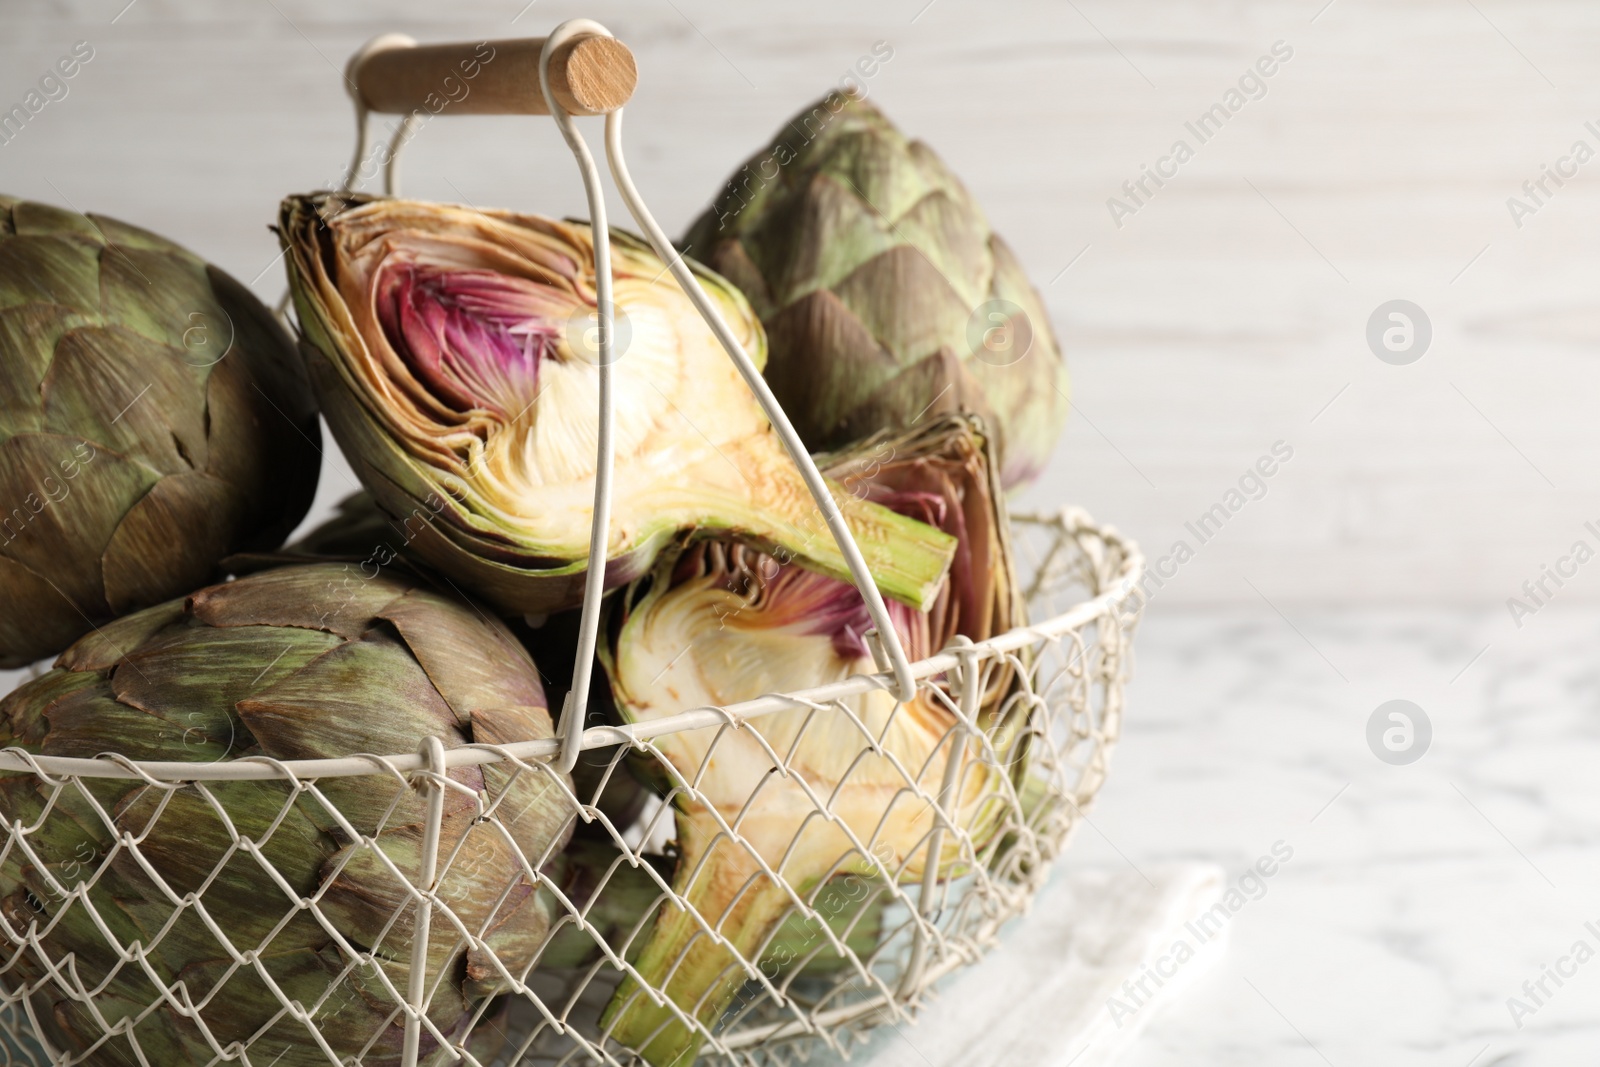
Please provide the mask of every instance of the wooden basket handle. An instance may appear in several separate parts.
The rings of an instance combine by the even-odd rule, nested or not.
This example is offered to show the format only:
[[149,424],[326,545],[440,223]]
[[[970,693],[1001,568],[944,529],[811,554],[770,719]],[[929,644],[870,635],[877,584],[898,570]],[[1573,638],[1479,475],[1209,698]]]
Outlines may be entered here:
[[[540,87],[539,61],[545,38],[419,45],[397,34],[374,42],[352,59],[346,74],[360,103],[373,113],[406,114],[421,111],[429,113],[546,115],[550,113]],[[630,99],[638,81],[634,55],[623,42],[601,35],[586,35],[562,44],[551,57],[550,76],[553,95],[563,108],[573,115],[595,115],[617,110]]]

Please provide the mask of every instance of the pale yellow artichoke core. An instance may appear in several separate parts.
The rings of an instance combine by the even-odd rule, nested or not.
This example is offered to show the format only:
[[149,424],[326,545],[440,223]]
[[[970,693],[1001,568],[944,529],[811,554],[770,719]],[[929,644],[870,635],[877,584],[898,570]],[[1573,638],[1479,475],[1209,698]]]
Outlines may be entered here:
[[[926,850],[917,847],[935,823],[929,798],[937,796],[952,746],[948,735],[957,722],[949,704],[926,688],[900,708],[892,694],[879,689],[840,701],[846,710],[805,708],[765,715],[737,731],[691,730],[658,738],[664,753],[731,825],[743,813],[740,833],[770,865],[776,867],[822,799],[859,841],[881,844],[877,857],[889,869],[915,878],[923,868]],[[870,623],[855,590],[844,583],[772,561],[746,549],[713,544],[697,550],[712,558],[701,573],[682,578],[664,592],[647,596],[631,613],[619,638],[614,681],[633,722],[651,721],[695,707],[726,706],[763,694],[796,692],[877,670],[861,636]],[[839,827],[815,819],[803,838],[805,849],[787,859],[797,884],[847,857],[853,846]],[[967,748],[954,815],[969,827],[985,801],[997,805],[990,770]],[[928,656],[928,617],[895,603],[891,610],[910,658]],[[764,742],[787,760],[786,775],[778,778]],[[955,860],[960,844],[948,838],[940,864]],[[858,855],[847,866],[870,871],[872,862]],[[865,753],[876,741],[883,754]]]

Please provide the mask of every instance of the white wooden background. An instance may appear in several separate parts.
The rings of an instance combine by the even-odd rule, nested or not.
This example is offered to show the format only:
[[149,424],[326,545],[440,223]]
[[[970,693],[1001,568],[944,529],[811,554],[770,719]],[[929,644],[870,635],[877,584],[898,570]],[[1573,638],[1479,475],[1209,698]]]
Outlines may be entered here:
[[[1581,138],[1600,148],[1584,121],[1600,118],[1600,7],[1580,0],[1170,0],[1166,2],[919,0],[718,4],[703,0],[481,0],[330,3],[307,0],[3,0],[0,104],[9,109],[74,41],[90,41],[96,56],[0,155],[0,190],[123,217],[179,239],[275,299],[284,284],[268,226],[281,195],[327,184],[347,159],[351,121],[338,70],[351,50],[383,29],[435,40],[537,34],[579,13],[603,20],[637,50],[643,81],[626,126],[636,178],[669,230],[679,232],[739,161],[881,39],[895,52],[868,89],[904,128],[929,141],[967,181],[1042,287],[1070,356],[1077,410],[1033,503],[1077,502],[1139,537],[1158,557],[1278,439],[1293,445],[1294,458],[1160,594],[1165,604],[1500,604],[1600,518],[1600,295],[1600,160],[1591,163],[1518,230],[1505,200]],[[563,214],[583,211],[576,173],[546,121],[452,117],[427,127],[406,158],[409,194]],[[1105,204],[1280,39],[1294,56],[1153,201],[1117,229]],[[1417,301],[1433,320],[1434,343],[1418,364],[1381,364],[1363,341],[1367,315],[1393,297]],[[1600,598],[1599,565],[1560,590],[1565,602]],[[350,489],[339,466],[326,473],[319,509]]]

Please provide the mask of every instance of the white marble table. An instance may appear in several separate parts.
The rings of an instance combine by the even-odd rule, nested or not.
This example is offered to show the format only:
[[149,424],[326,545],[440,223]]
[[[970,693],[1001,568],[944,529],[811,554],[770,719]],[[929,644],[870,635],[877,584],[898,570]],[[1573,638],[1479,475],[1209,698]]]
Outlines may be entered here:
[[[1534,1067],[1593,1064],[1600,1049],[1600,958],[1584,964],[1516,1027],[1506,1002],[1583,940],[1600,949],[1586,922],[1600,926],[1600,666],[1600,612],[1552,608],[1517,631],[1504,613],[1291,613],[1288,620],[1264,608],[1260,612],[1153,613],[1142,632],[1126,732],[1091,824],[1068,853],[1072,865],[1152,866],[1176,860],[1213,859],[1234,879],[1281,840],[1294,854],[1230,922],[1231,945],[1225,960],[1152,1024],[1124,1067],[1383,1065],[1387,1067]],[[1414,701],[1429,714],[1435,733],[1427,755],[1410,766],[1385,765],[1366,746],[1365,723],[1377,705],[1396,696]]]

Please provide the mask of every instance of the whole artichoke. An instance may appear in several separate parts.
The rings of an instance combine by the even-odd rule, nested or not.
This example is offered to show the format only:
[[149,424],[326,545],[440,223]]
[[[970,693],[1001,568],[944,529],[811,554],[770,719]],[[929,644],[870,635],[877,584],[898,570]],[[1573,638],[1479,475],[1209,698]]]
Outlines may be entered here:
[[[874,877],[882,866],[906,882],[922,878],[935,811],[910,788],[938,796],[957,721],[947,700],[924,689],[903,706],[885,689],[846,699],[839,708],[803,704],[744,722],[738,730],[697,730],[658,735],[653,741],[675,772],[667,788],[691,782],[701,797],[675,792],[678,862],[672,887],[698,915],[665,902],[636,961],[637,973],[619,986],[602,1019],[612,1038],[658,1067],[691,1063],[705,1034],[715,1030],[747,975],[732,951],[748,962],[773,953],[773,933],[797,922],[792,892],[823,912],[822,897],[848,900],[846,931],[868,936],[865,910],[880,902],[870,890],[826,892],[824,883],[841,875]],[[723,707],[769,693],[788,693],[874,671],[863,633],[871,624],[853,586],[724,542],[701,541],[662,556],[653,572],[618,599],[604,659],[622,717],[645,723],[693,707]],[[1027,621],[1011,561],[1003,499],[977,419],[948,415],[907,433],[878,435],[847,455],[819,458],[824,470],[860,495],[933,523],[959,539],[949,580],[926,612],[892,603],[891,614],[909,658],[925,659],[959,636],[979,642]],[[1010,773],[967,744],[951,815],[981,847],[1007,809],[999,778]],[[978,716],[1003,764],[1019,762],[1026,746],[1012,700],[1014,675],[1002,662],[987,674]],[[840,959],[813,919],[809,933],[779,937],[793,950],[782,962]],[[942,877],[971,859],[951,834],[938,860]],[[658,1005],[643,986],[665,993],[671,1003]],[[703,924],[717,931],[725,943],[704,936]],[[870,859],[855,842],[870,843]]]
[[[367,574],[389,566],[407,566],[403,551],[415,526],[390,518],[364,489],[337,503],[335,514],[277,552],[235,555],[225,562],[237,572],[293,563],[337,561],[352,564]],[[612,832],[632,826],[647,804],[649,794],[624,765],[612,768],[617,750],[603,747],[581,751],[572,771],[575,793],[582,802],[594,805],[604,818],[577,825],[574,832],[606,839]],[[512,632],[520,638],[537,665],[549,700],[560,708],[571,685],[579,635],[580,609],[574,609],[543,617],[507,620]],[[591,673],[587,715],[592,726],[614,722],[614,706],[603,668],[596,666]]]
[[[0,983],[21,991],[51,1044],[96,1066],[201,1067],[233,1042],[249,1043],[249,1062],[289,1067],[336,1062],[399,1063],[403,1030],[395,996],[405,997],[416,916],[405,884],[418,873],[427,795],[382,772],[293,784],[280,779],[155,786],[136,779],[84,778],[59,787],[32,773],[0,776],[0,813],[17,836],[0,862],[0,917],[10,933],[0,949]],[[43,755],[89,757],[111,751],[138,760],[209,762],[264,757],[283,760],[415,752],[424,737],[439,736],[447,747],[548,738],[553,734],[536,668],[509,632],[467,604],[410,580],[324,563],[262,572],[127,616],[71,646],[51,671],[0,700],[0,743]],[[493,948],[469,947],[442,907],[432,913],[429,966],[431,1026],[452,1042],[472,1027],[475,1053],[488,1062],[487,994],[533,966],[551,925],[551,901],[534,874],[565,846],[575,814],[566,777],[501,762],[451,770],[439,848],[440,894],[461,926]],[[438,1035],[423,1029],[423,1057],[440,1048]]]
[[1010,249],[993,230],[971,195],[926,144],[906,138],[876,107],[853,95],[834,93],[789,121],[769,147],[750,159],[684,237],[683,247],[740,288],[767,330],[770,353],[764,376],[812,450],[842,448],[881,429],[903,429],[924,416],[959,411],[982,415],[1002,454],[1002,483],[1010,490],[1037,477],[1050,456],[1068,410],[1066,369],[1042,302]]
[[[585,224],[429,203],[322,196],[285,200],[281,222],[296,307],[314,383],[332,431],[376,502],[407,529],[408,550],[509,613],[549,613],[580,603],[589,553],[598,429],[598,366],[591,325],[596,303],[590,231]],[[617,233],[611,249],[618,312],[613,499],[606,586],[620,585],[646,571],[657,550],[681,529],[728,532],[840,577],[849,572],[804,484],[753,395],[665,266],[641,241]],[[841,505],[883,593],[921,606],[940,584],[953,545],[937,531],[870,503],[846,499]],[[696,266],[703,283],[759,365],[764,353],[761,331],[742,298],[722,280]]]
[[104,620],[184,593],[212,578],[217,561],[234,550],[274,547],[299,522],[312,500],[320,467],[319,428],[310,389],[291,341],[259,301],[230,276],[156,235],[102,216],[84,216],[40,204],[0,196],[0,605],[0,667],[18,667],[60,650]]

